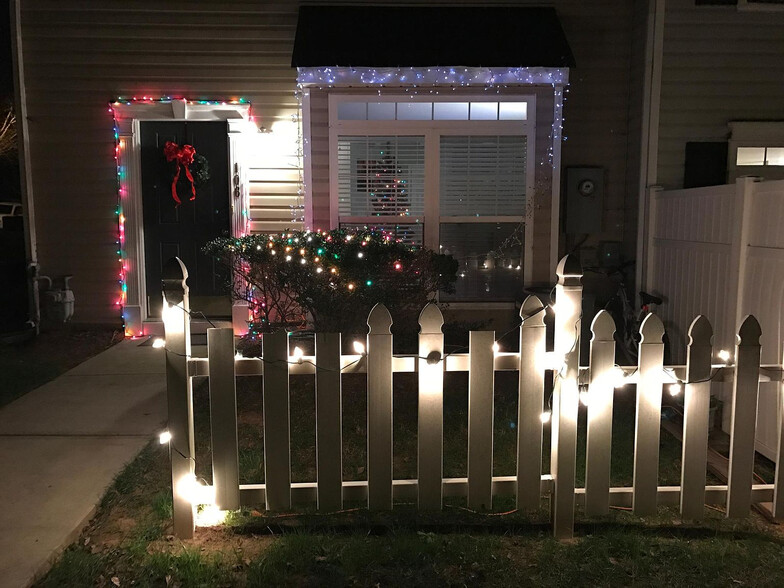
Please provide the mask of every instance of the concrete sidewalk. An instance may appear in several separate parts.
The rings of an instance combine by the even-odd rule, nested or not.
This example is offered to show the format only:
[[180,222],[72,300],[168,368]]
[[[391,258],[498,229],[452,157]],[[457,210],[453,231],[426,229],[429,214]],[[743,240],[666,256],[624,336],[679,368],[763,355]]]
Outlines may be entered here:
[[164,362],[164,350],[140,345],[141,340],[122,342],[6,406],[0,410],[0,563],[0,586],[16,588],[29,585],[34,578],[45,572],[55,556],[76,537],[92,515],[103,494],[115,476],[161,428],[166,418]]

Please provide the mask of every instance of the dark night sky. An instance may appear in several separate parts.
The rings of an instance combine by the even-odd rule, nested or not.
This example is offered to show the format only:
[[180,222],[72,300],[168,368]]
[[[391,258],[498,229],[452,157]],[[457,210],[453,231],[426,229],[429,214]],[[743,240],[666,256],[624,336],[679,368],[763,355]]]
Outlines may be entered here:
[[11,99],[13,95],[11,48],[10,19],[9,6],[11,0],[0,0],[0,42],[2,45],[0,48],[0,100],[7,98]]

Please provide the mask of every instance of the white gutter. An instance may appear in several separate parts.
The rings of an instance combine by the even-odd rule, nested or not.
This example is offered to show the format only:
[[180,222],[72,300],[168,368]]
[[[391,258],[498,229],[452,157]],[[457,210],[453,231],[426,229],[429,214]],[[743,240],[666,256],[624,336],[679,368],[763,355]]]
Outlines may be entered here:
[[37,253],[37,243],[35,227],[35,217],[30,156],[28,117],[23,63],[20,0],[10,0],[10,22],[15,98],[20,176],[25,244],[26,263],[28,276],[28,300],[29,318],[34,324],[37,334],[40,326],[40,311],[38,287],[36,277],[38,272]]
[[636,268],[636,286],[638,290],[644,289],[649,278],[647,265],[649,233],[649,189],[657,184],[659,122],[665,5],[665,0],[649,0],[647,23],[641,140],[641,156],[638,195],[638,214]]

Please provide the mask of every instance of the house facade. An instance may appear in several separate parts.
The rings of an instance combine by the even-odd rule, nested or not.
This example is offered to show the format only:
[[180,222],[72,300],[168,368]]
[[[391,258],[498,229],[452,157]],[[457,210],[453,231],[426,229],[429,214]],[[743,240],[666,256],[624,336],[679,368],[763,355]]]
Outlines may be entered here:
[[[248,310],[223,306],[206,276],[213,274],[195,245],[210,235],[378,224],[401,238],[454,254],[462,265],[453,307],[513,309],[523,287],[548,286],[559,255],[576,250],[586,265],[601,265],[604,255],[614,262],[638,257],[638,211],[649,184],[684,185],[689,144],[726,142],[730,150],[729,122],[784,119],[781,52],[782,14],[739,10],[738,6],[704,6],[697,1],[561,0],[542,10],[533,2],[497,2],[485,9],[470,3],[406,2],[405,6],[331,2],[204,1],[157,3],[145,0],[94,2],[19,0],[12,2],[20,118],[24,137],[23,162],[30,257],[47,276],[74,275],[75,322],[125,324],[128,336],[152,332],[159,320],[156,264],[173,253],[189,259],[202,308],[214,316],[230,316],[241,326]],[[196,188],[197,198],[175,207],[171,167],[162,165],[166,141],[192,144],[210,163],[209,188]],[[689,146],[704,158],[709,147]],[[504,245],[500,259],[486,255]],[[774,142],[743,147],[777,148]]]

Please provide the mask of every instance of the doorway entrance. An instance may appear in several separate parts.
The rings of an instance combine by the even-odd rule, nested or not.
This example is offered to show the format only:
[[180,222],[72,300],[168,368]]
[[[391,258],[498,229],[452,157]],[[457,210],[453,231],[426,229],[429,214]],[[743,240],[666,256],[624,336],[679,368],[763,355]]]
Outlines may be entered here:
[[[141,123],[141,161],[147,308],[149,317],[161,317],[161,277],[162,266],[173,256],[179,257],[188,267],[191,309],[213,318],[230,318],[231,304],[228,288],[228,272],[210,256],[203,253],[202,248],[213,238],[230,235],[230,209],[228,169],[228,130],[226,121],[195,122],[191,121],[147,121]],[[180,204],[174,200],[172,187],[179,163],[167,160],[163,148],[170,141],[180,146],[191,145],[199,158],[195,166],[202,172],[194,176],[195,199],[191,200],[192,192],[191,184],[182,168],[176,183],[176,189]]]
[[[226,275],[200,250],[210,239],[221,236],[242,236],[248,229],[249,192],[246,171],[252,140],[259,132],[250,115],[250,104],[246,102],[211,102],[164,98],[160,100],[144,99],[113,102],[117,140],[116,151],[120,198],[117,210],[120,227],[122,270],[122,295],[117,304],[122,306],[126,337],[162,333],[160,276],[161,264],[174,254],[180,256],[188,267],[191,307],[215,320],[230,317],[236,333],[247,329],[247,305],[240,301],[231,302]],[[182,203],[175,207],[171,186],[176,170],[173,162],[167,162],[163,150],[167,140],[194,147],[197,155],[204,156],[209,168],[209,180],[202,175],[195,183],[196,198],[191,202],[191,186],[181,168],[177,194]]]

